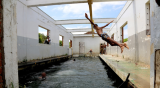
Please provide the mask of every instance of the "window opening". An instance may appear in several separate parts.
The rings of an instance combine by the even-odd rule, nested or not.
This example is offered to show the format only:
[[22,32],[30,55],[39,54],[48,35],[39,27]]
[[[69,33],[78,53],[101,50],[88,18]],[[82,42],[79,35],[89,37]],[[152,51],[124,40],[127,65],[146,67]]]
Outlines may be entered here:
[[43,27],[39,26],[38,28],[39,32],[38,33],[39,39],[39,43],[44,44],[51,44],[51,40],[49,34],[50,32],[51,31]]
[[63,41],[64,37],[60,35],[59,36],[59,46],[63,46]]
[[73,47],[72,46],[72,40],[69,40],[69,48]]

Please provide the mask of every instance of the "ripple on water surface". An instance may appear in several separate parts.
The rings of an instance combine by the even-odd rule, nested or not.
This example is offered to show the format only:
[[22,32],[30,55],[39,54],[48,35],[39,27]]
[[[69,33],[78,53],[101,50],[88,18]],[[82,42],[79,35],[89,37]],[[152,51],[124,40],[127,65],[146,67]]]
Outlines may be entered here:
[[105,68],[105,67],[98,58],[76,58],[75,57],[76,61],[71,60],[65,61],[67,62],[62,63],[59,65],[52,65],[54,66],[47,68],[49,69],[44,69],[42,72],[44,72],[45,71],[47,75],[47,79],[43,81],[38,80],[38,76],[39,77],[41,72],[40,72],[34,73],[28,78],[26,80],[28,81],[24,84],[26,84],[27,88],[117,88],[117,86],[113,85],[116,82],[109,78],[107,74],[107,70],[103,68]]

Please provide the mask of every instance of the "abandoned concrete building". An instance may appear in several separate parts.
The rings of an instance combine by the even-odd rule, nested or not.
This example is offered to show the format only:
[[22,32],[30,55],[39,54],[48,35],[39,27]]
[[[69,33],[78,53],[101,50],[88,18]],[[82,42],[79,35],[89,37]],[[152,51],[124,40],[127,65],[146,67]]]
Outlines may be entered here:
[[[127,70],[120,71],[120,68],[116,67],[111,61],[104,60],[119,77],[124,81],[126,76],[130,71],[131,75],[130,81],[137,87],[140,88],[160,88],[159,81],[160,73],[159,68],[160,50],[160,8],[155,0],[0,0],[0,12],[1,10],[0,17],[0,60],[0,88],[19,88],[18,67],[19,63],[23,62],[24,60],[28,61],[37,60],[43,60],[47,58],[51,58],[57,56],[70,55],[74,57],[83,56],[91,49],[94,51],[95,55],[101,57],[102,59],[109,58],[114,58],[116,62],[116,58],[122,58],[130,63],[137,64],[142,64],[150,67],[143,69],[139,69],[139,67],[135,68],[129,67],[129,65],[119,64],[119,66],[128,66]],[[124,27],[127,26],[128,30],[128,41],[126,42],[131,49],[124,49],[123,54],[118,46],[108,46],[106,50],[107,54],[111,56],[100,55],[100,44],[105,42],[96,34],[88,33],[90,34],[72,34],[72,32],[84,32],[93,31],[93,28],[67,29],[61,25],[74,24],[91,24],[87,19],[55,20],[47,14],[37,7],[41,6],[67,4],[88,3],[90,11],[90,17],[92,18],[92,9],[91,4],[97,2],[108,2],[111,1],[126,1],[126,3],[121,11],[117,17],[118,18],[101,18],[91,19],[96,23],[107,23],[113,20],[115,20],[110,28],[105,28],[104,31],[111,37],[116,41],[123,43],[124,41]],[[41,28],[47,30],[47,36],[50,36],[51,44],[40,44],[39,42],[38,29]],[[62,38],[62,46],[59,46],[59,36],[63,37]],[[131,71],[136,69],[140,71],[137,72]]]

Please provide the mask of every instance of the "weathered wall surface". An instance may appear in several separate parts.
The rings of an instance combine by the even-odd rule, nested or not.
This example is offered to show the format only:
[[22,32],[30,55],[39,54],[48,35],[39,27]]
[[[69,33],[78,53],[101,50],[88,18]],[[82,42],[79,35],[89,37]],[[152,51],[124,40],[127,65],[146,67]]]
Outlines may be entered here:
[[[128,41],[126,42],[130,48],[128,51],[128,49],[124,49],[124,51],[122,54],[119,47],[109,47],[110,49],[110,54],[126,58],[136,62],[142,62],[146,64],[150,64],[150,37],[146,35],[147,26],[146,25],[146,3],[150,0],[135,0],[132,2],[133,1],[128,1],[117,18],[117,23],[115,24],[111,27],[110,36],[114,33],[114,37],[116,41],[120,42],[122,40],[121,37],[121,29],[127,22],[128,26]],[[136,56],[137,54],[137,58]]]
[[[151,60],[150,63],[150,69],[151,67],[150,74],[150,88],[158,88],[160,87],[159,82],[160,82],[159,80],[159,76],[155,77],[155,76],[160,74],[159,68],[159,64],[160,64],[158,61],[159,61],[160,57],[156,57],[155,52],[155,51],[160,49],[160,7],[158,7],[158,6],[155,1],[156,0],[150,0],[151,8],[150,14],[151,22],[151,37],[150,52],[151,50],[150,55],[151,55],[150,60]],[[155,62],[156,60],[156,64]],[[156,69],[155,67],[156,65]],[[155,87],[154,85],[155,83]]]
[[87,36],[89,37],[82,36],[80,37],[74,37],[73,40],[74,41],[73,44],[73,54],[79,54],[79,42],[85,42],[85,53],[88,53],[91,48],[95,54],[98,55],[100,52],[100,43],[104,43],[104,40],[103,42],[99,36],[97,36],[93,38],[94,37],[91,37]]
[[[69,54],[69,41],[70,39],[73,40],[73,36],[72,34],[67,32],[66,29],[59,25],[55,25],[55,21],[50,17],[38,8],[36,7],[28,7],[24,4],[26,4],[25,0],[20,0],[18,1],[17,2],[17,37],[18,53],[18,61],[22,61],[25,59],[30,60],[37,59],[41,59],[55,56]],[[39,32],[38,27],[41,26],[49,30],[50,30],[50,35],[49,33],[51,40],[51,44],[49,45],[45,44],[41,44],[39,43],[38,30]],[[64,39],[63,46],[59,46],[59,35],[65,36],[64,37]]]
[[3,38],[4,51],[5,65],[5,80],[4,80],[6,85],[4,86],[7,88],[19,88],[18,81],[18,66],[17,62],[18,64],[17,57],[17,28],[16,24],[17,22],[16,15],[17,17],[16,6],[17,0],[3,0],[3,35],[4,33]]

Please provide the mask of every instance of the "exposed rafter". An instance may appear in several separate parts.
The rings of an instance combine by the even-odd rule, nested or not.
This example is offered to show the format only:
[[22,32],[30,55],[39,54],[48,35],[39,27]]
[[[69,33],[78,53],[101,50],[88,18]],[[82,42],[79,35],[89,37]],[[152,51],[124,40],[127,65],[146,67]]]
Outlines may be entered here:
[[[74,37],[91,37],[93,35],[91,34],[73,34]],[[97,34],[94,35],[95,37],[99,35]]]
[[[74,24],[90,24],[90,22],[86,19],[77,19],[75,20],[56,20],[55,23],[57,25],[61,25]],[[114,20],[113,24],[114,23],[116,22],[116,18],[96,18],[98,19],[94,19],[94,23],[108,23],[113,20]]]
[[[83,29],[84,28],[80,29],[67,29],[68,32],[86,32],[91,31],[91,28],[87,28]],[[104,27],[103,31],[107,32],[111,30],[109,28],[105,28]]]
[[[71,4],[80,3],[88,3],[88,0],[26,0],[27,2],[27,6],[31,7],[40,6],[53,5],[67,4]],[[93,2],[101,2],[114,1],[133,1],[131,0],[93,0]]]

